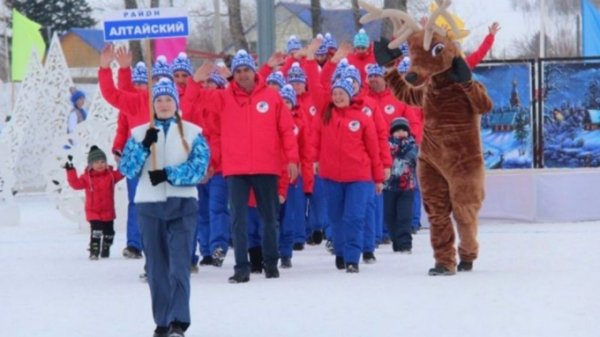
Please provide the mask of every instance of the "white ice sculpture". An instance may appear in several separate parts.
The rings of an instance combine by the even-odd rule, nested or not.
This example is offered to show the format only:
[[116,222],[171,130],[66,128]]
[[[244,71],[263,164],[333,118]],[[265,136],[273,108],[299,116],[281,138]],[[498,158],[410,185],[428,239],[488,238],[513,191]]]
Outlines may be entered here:
[[30,135],[34,131],[35,121],[32,115],[32,111],[40,97],[38,93],[43,81],[44,70],[34,49],[31,55],[27,70],[18,95],[14,109],[10,114],[11,118],[0,134],[0,177],[0,213],[3,217],[0,221],[0,225],[18,225],[20,221],[20,214],[18,205],[14,200],[13,195],[17,190],[17,175],[20,171],[17,162],[23,151],[22,145],[23,139]]
[[42,84],[32,92],[39,97],[30,111],[31,122],[21,145],[21,151],[17,159],[17,182],[16,187],[19,191],[36,190],[44,190],[46,181],[42,172],[42,164],[46,156],[52,149],[55,139],[66,133],[67,117],[71,109],[69,89],[73,84],[57,35],[55,34],[51,42],[46,58],[44,69],[44,76]]

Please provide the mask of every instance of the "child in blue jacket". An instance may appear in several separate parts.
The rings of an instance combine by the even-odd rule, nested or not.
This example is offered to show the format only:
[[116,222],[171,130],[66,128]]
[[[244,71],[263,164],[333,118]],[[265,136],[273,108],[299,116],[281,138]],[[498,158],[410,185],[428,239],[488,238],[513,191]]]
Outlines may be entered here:
[[411,228],[413,208],[414,192],[416,184],[416,169],[417,147],[415,140],[410,133],[410,128],[408,120],[402,117],[398,117],[391,121],[389,143],[393,161],[392,165],[390,178],[385,182],[384,189],[384,218],[389,230],[394,252],[406,253],[410,254],[412,250],[412,228]]

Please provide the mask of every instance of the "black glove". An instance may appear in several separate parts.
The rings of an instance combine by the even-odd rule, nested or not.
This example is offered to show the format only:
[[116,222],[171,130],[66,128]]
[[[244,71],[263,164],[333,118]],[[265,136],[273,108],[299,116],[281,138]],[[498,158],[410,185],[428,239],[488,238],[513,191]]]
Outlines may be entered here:
[[149,128],[146,132],[145,136],[142,142],[142,145],[147,148],[150,148],[152,144],[157,142],[159,129],[153,128]]
[[385,67],[389,63],[402,56],[402,52],[399,48],[395,49],[388,49],[388,45],[390,41],[382,37],[379,41],[374,42],[374,54],[376,61],[380,66]]
[[71,170],[75,168],[74,167],[72,160],[74,158],[70,155],[67,156],[68,161],[65,163],[63,167],[67,170]]
[[120,157],[122,156],[122,152],[118,150],[114,149],[112,152],[114,156],[115,155],[116,157]]
[[312,197],[313,193],[309,192],[306,192],[304,193],[306,198],[308,198]]
[[466,62],[462,57],[454,57],[452,64],[452,70],[450,76],[453,81],[457,83],[466,83],[472,79],[472,75],[471,71]]
[[167,174],[165,169],[161,169],[159,170],[149,171],[149,174],[150,180],[153,186],[155,186],[163,182],[167,181]]

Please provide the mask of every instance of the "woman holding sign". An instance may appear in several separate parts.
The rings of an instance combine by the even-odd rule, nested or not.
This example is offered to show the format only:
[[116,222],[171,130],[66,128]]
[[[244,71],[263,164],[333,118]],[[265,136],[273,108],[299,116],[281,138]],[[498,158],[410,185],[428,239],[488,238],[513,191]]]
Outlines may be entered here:
[[[173,82],[168,79],[162,79],[152,86],[151,114],[150,122],[133,128],[122,155],[119,165],[120,171],[129,178],[139,178],[135,198],[141,235],[146,257],[148,282],[151,294],[153,315],[156,326],[154,337],[183,337],[191,322],[190,311],[190,255],[196,227],[197,201],[196,186],[205,174],[208,166],[210,153],[201,128],[182,120],[179,111],[179,96]],[[112,46],[107,46],[102,53],[100,72],[105,71],[112,59]],[[120,91],[119,100],[137,100],[139,96]],[[135,111],[140,115],[149,111]],[[105,89],[111,90],[115,88],[101,88],[104,95]]]

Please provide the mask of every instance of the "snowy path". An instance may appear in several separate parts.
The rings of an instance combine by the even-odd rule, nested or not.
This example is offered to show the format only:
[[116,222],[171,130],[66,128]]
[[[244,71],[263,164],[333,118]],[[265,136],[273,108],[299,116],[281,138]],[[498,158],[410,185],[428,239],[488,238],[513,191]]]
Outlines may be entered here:
[[[281,279],[269,280],[253,275],[249,284],[230,285],[225,281],[232,273],[232,253],[228,255],[223,268],[205,267],[192,276],[192,325],[186,337],[270,336],[377,337],[389,336],[502,337],[598,336],[600,311],[600,222],[591,223],[482,225],[480,231],[481,256],[476,262],[474,272],[450,277],[428,277],[425,272],[433,263],[426,230],[416,235],[413,255],[395,255],[387,245],[375,252],[379,262],[373,265],[361,265],[361,272],[353,276],[334,269],[334,258],[325,251],[323,245],[295,253],[292,270],[281,270]],[[151,336],[154,327],[151,316],[148,287],[137,279],[144,262],[124,259],[120,256],[125,234],[118,232],[111,259],[93,262],[86,259],[87,234],[79,232],[75,225],[66,223],[42,197],[22,197],[20,201],[23,225],[16,227],[0,226],[0,326],[4,326],[1,335],[46,337],[65,336],[90,337]]]

